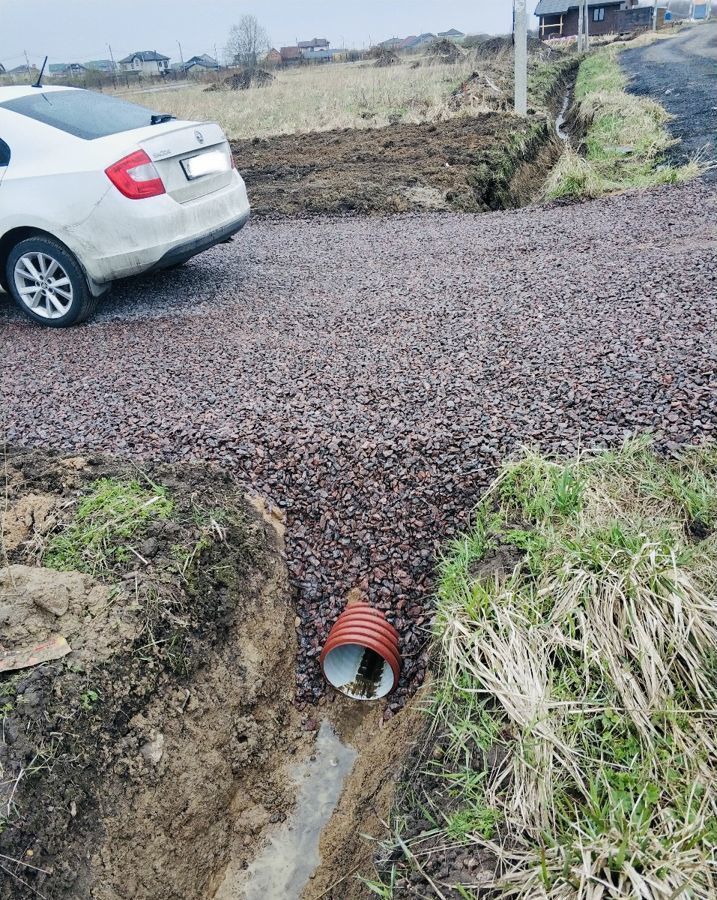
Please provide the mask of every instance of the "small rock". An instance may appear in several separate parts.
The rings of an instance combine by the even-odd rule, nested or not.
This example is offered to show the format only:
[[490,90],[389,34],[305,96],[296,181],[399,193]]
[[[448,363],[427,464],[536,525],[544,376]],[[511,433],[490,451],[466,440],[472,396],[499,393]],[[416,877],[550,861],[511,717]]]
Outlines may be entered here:
[[163,755],[164,739],[163,733],[159,732],[153,736],[151,740],[147,742],[141,747],[140,752],[145,760],[153,765],[157,765],[160,761]]

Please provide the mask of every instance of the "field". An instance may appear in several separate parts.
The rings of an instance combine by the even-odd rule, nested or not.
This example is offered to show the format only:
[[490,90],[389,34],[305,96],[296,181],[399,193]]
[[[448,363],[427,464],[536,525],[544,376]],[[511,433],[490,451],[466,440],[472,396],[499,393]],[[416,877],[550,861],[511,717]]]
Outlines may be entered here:
[[467,59],[454,65],[421,65],[415,69],[406,64],[377,69],[372,62],[343,63],[279,70],[270,84],[241,91],[206,91],[207,84],[195,84],[177,89],[147,92],[138,97],[132,92],[117,92],[123,96],[188,119],[216,119],[232,139],[249,138],[334,129],[376,127],[398,121],[414,123],[448,115],[447,100],[452,90],[472,73],[472,62]]
[[[248,139],[285,134],[331,130],[371,128],[400,123],[411,124],[436,121],[509,107],[512,103],[512,50],[508,45],[480,55],[475,51],[464,51],[452,62],[437,61],[433,57],[405,58],[391,66],[377,66],[374,60],[273,70],[273,80],[264,86],[240,90],[213,90],[215,82],[139,90],[118,90],[117,95],[188,119],[216,119],[231,139]],[[531,56],[531,97],[537,110],[544,108],[546,77],[551,71],[543,51]],[[455,103],[454,95],[471,76],[478,76],[482,90],[470,90],[470,103]],[[562,53],[549,53],[550,64],[562,58]]]

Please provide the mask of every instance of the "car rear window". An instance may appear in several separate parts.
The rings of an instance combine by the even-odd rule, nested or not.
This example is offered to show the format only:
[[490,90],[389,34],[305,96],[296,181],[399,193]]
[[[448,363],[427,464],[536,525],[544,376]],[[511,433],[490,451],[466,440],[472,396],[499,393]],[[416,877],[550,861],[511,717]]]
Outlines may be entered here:
[[139,105],[90,91],[80,90],[39,92],[20,97],[0,104],[0,108],[5,108],[83,139],[90,140],[150,125],[153,111]]

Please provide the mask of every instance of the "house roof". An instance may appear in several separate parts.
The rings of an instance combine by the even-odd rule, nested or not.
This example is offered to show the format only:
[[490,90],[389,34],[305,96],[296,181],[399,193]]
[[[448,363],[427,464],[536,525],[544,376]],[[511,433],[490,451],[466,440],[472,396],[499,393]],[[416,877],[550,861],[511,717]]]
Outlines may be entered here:
[[114,64],[112,60],[101,59],[99,60],[92,60],[85,63],[86,68],[91,69],[110,69],[114,68]]
[[[17,75],[25,73],[28,73],[28,69],[27,65],[21,65],[7,71],[6,74],[13,75]],[[32,64],[30,68],[30,72],[36,73],[37,69],[36,65]]]
[[[579,7],[577,0],[539,0],[534,15],[540,16],[566,13],[570,9]],[[588,0],[588,6],[593,7],[598,6],[621,5],[621,0]]]
[[160,61],[169,59],[169,57],[158,53],[156,50],[147,50],[143,51],[137,51],[130,54],[118,62],[123,63],[130,63],[133,59],[138,58],[144,62]]
[[324,38],[316,38],[306,41],[299,41],[297,46],[301,49],[308,49],[314,47],[318,47],[327,48],[331,45],[328,40]]
[[207,54],[202,54],[193,56],[184,63],[185,67],[196,65],[215,68],[218,68],[218,62],[213,58]]
[[450,30],[442,32],[438,32],[438,37],[460,37],[464,36],[464,33],[452,27]]
[[282,47],[280,50],[280,54],[283,60],[294,59],[301,59],[301,54],[300,50],[298,46],[292,46],[288,47]]
[[417,41],[417,36],[412,35],[403,39],[399,45],[398,49],[405,49],[413,45],[414,42]]

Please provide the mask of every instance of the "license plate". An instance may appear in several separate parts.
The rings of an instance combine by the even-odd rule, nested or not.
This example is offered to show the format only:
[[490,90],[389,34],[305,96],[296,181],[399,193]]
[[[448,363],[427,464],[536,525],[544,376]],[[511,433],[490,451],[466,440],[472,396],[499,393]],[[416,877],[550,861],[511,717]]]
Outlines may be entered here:
[[207,175],[220,173],[228,171],[231,166],[226,154],[220,151],[211,151],[196,156],[181,160],[181,165],[188,180],[192,180]]

